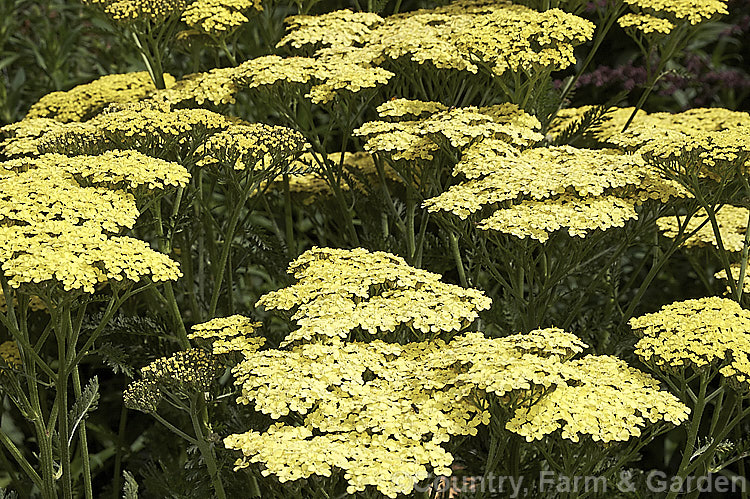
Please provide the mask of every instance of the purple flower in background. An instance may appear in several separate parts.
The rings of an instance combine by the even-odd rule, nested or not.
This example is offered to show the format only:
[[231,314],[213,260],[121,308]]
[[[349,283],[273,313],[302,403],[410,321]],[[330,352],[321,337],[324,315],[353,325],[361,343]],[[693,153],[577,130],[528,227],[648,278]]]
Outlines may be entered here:
[[614,68],[607,66],[600,66],[588,73],[582,75],[577,82],[578,87],[589,85],[593,85],[597,87],[619,86],[629,91],[638,86],[645,84],[647,76],[646,68],[635,66],[631,63]]
[[600,9],[604,7],[609,3],[608,0],[598,0],[594,1],[588,2],[584,8],[584,12],[589,13],[593,13]]

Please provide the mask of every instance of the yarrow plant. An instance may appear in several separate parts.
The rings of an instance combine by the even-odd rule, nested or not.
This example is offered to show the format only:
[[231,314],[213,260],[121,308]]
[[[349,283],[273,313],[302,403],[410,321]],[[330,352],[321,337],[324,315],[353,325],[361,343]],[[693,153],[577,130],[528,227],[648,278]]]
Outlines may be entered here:
[[[582,435],[595,441],[622,441],[640,433],[646,417],[654,423],[664,420],[679,424],[687,416],[686,408],[668,393],[658,391],[658,382],[611,357],[587,357],[575,362],[569,359],[586,347],[576,336],[553,328],[492,340],[479,333],[467,333],[445,342],[446,333],[467,328],[477,309],[487,308],[477,293],[464,311],[460,305],[466,289],[443,285],[442,296],[433,291],[437,277],[411,269],[392,255],[355,251],[312,249],[290,265],[300,282],[262,297],[259,304],[283,308],[300,303],[292,318],[301,327],[285,337],[286,350],[260,350],[238,346],[243,358],[232,370],[240,390],[238,404],[252,404],[256,410],[287,421],[273,424],[267,431],[230,435],[224,441],[227,448],[241,450],[244,456],[235,465],[240,469],[257,462],[284,482],[316,475],[331,476],[338,469],[346,473],[347,494],[366,490],[369,485],[390,497],[411,492],[416,483],[427,476],[427,465],[440,474],[450,474],[451,455],[440,445],[456,435],[478,435],[477,426],[491,424],[493,416],[499,419],[491,436],[497,442],[510,431],[534,442],[562,428],[561,437],[577,442]],[[234,317],[201,326],[199,336],[220,339],[237,327],[236,338],[257,334],[255,325]],[[625,397],[625,385],[634,402],[624,423],[618,416],[606,423],[603,415],[609,412],[600,406],[616,392]],[[569,404],[580,397],[576,391],[603,398],[591,404],[599,416],[582,425],[586,408]],[[438,300],[458,321],[455,326],[434,315],[433,303]],[[368,342],[352,341],[351,328],[367,330],[378,339]],[[589,368],[598,373],[605,369],[620,380],[601,386],[602,378],[585,374]],[[329,326],[316,337],[300,333],[307,327],[313,327],[323,317]],[[382,342],[394,328],[413,332],[396,343]],[[415,341],[416,330],[438,334],[427,341]],[[409,309],[401,309],[402,295],[412,286]],[[380,288],[382,294],[370,296],[368,290]],[[324,303],[327,314],[321,318],[319,310]],[[399,315],[402,327],[390,321]],[[395,460],[402,464],[395,469],[389,463]],[[369,321],[362,324],[362,311]],[[570,407],[559,412],[552,407]],[[353,298],[355,307],[345,306]],[[223,341],[217,351],[227,348]]]
[[[439,475],[479,486],[494,475],[523,481],[528,497],[553,498],[611,497],[610,492],[544,487],[539,476],[633,478],[633,490],[646,490],[649,467],[685,482],[714,473],[745,480],[748,442],[750,203],[750,113],[732,109],[740,95],[707,109],[690,105],[688,93],[666,98],[658,89],[674,79],[688,51],[728,62],[732,40],[714,36],[742,16],[734,2],[681,0],[462,0],[451,2],[192,0],[85,0],[69,8],[81,24],[36,47],[32,27],[16,21],[38,6],[15,6],[0,24],[0,42],[24,40],[56,90],[24,106],[25,118],[0,127],[0,391],[5,399],[0,442],[0,485],[22,497],[296,497],[454,497],[467,491],[440,491]],[[625,61],[639,78],[604,104],[579,84],[613,61]],[[60,81],[56,50],[94,33],[97,65]],[[32,73],[16,71],[22,56],[6,59],[0,103],[11,102]],[[691,489],[665,491],[667,498],[699,496]]]

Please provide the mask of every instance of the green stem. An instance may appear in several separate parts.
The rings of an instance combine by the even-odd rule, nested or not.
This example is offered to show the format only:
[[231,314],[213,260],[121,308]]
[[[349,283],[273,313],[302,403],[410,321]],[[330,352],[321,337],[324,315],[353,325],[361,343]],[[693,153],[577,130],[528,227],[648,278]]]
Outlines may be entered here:
[[[351,238],[351,242],[353,246],[359,246],[359,240],[353,220],[352,213],[348,206],[340,184],[342,175],[336,175],[334,170],[331,166],[331,163],[325,152],[325,148],[316,137],[308,137],[310,141],[317,153],[315,156],[316,161],[320,164],[328,182],[334,193],[334,197],[343,215],[347,230]],[[345,133],[343,143],[344,148],[346,144],[346,135]],[[342,151],[346,150],[342,147]]]
[[190,411],[190,415],[200,451],[204,461],[206,463],[215,492],[218,499],[226,499],[226,496],[220,474],[217,465],[213,449],[205,438],[204,426],[198,418],[198,413],[205,404],[202,393],[198,393],[195,397],[191,398]]
[[[705,401],[708,382],[708,376],[706,371],[702,371],[700,377],[700,384],[698,396],[696,401],[688,430],[687,438],[677,476],[683,483],[688,474],[688,469],[694,451],[697,438],[701,423],[703,412],[705,408]],[[667,499],[676,499],[678,491],[668,493]]]
[[465,288],[469,287],[466,275],[459,248],[458,239],[453,231],[449,232],[450,245],[453,258],[459,275],[459,279],[461,286]]
[[[744,288],[744,282],[746,275],[750,244],[750,216],[749,214],[744,239],[740,267],[740,272],[737,283],[737,301],[740,302]],[[728,273],[727,280],[734,279],[732,275]]]
[[[163,283],[168,306],[168,312],[172,319],[176,328],[178,342],[183,349],[189,349],[190,345],[181,312],[179,308],[171,281],[167,281]],[[169,255],[171,252],[171,236],[167,237],[164,230],[161,211],[161,203],[159,199],[152,208],[155,220],[158,237],[158,243],[160,252]],[[182,190],[178,190],[177,199],[173,208],[172,217],[173,219],[176,215],[182,195]]]
[[217,268],[217,274],[214,285],[209,310],[209,318],[215,317],[226,267],[234,236],[241,210],[242,203],[236,203],[232,210],[231,217],[225,235],[225,239],[223,244],[222,251]]
[[[85,498],[88,499],[93,499],[93,495],[90,460],[87,442],[87,437],[85,419],[80,422],[78,429],[81,448],[80,450],[83,469]],[[73,366],[72,377],[74,393],[77,400],[80,399],[82,392],[78,365]]]
[[48,364],[39,355],[34,347],[30,344],[29,339],[22,334],[20,330],[16,327],[12,321],[7,318],[4,314],[0,314],[0,321],[8,330],[15,340],[19,342],[24,352],[28,352],[28,354],[33,360],[42,370],[46,374],[54,381],[56,374]]
[[632,315],[638,305],[643,297],[649,286],[664,265],[678,248],[681,242],[675,239],[670,247],[663,255],[662,259],[656,264],[651,266],[647,275],[644,279],[634,297],[623,314],[622,320],[622,324],[625,324]]
[[198,441],[178,428],[173,425],[157,413],[151,413],[151,415],[159,422],[171,431],[185,440],[192,445],[198,445]]
[[72,332],[69,326],[69,306],[63,306],[61,311],[58,311],[56,319],[58,326],[56,331],[58,351],[59,369],[56,386],[58,403],[57,408],[58,442],[62,472],[62,496],[66,499],[72,499],[72,484],[70,450],[69,441],[68,398],[68,386],[69,366],[67,362],[67,342]]
[[35,428],[39,449],[39,459],[40,463],[42,484],[40,488],[44,499],[53,499],[57,497],[55,482],[54,463],[52,444],[52,432],[48,430],[42,411],[36,372],[36,366],[32,359],[31,355],[25,355],[24,368],[28,384],[30,404],[32,411],[32,421]]
[[181,312],[177,303],[172,284],[169,280],[163,283],[167,301],[168,301],[170,314],[177,328],[177,339],[182,349],[190,349],[190,343],[188,338],[186,329]]
[[417,240],[417,245],[416,254],[414,259],[413,266],[417,268],[422,268],[422,262],[426,231],[429,219],[429,213],[424,209],[422,218],[420,224],[420,229],[419,234]]
[[11,454],[34,484],[41,488],[43,488],[42,479],[7,435],[2,431],[0,431],[0,442]]
[[[620,133],[625,132],[635,118],[638,111],[641,110],[647,98],[652,91],[657,81],[658,81],[665,66],[677,50],[680,44],[684,30],[683,25],[671,32],[668,46],[663,57],[661,57],[656,69],[653,74],[649,75],[649,80],[645,89],[641,95],[637,103],[635,108],[629,117]],[[644,54],[644,57],[648,58],[648,54]]]
[[407,250],[409,263],[413,265],[413,260],[416,252],[415,231],[415,219],[416,203],[413,194],[410,192],[407,196],[406,221]]
[[294,223],[293,216],[291,195],[289,183],[289,174],[285,171],[283,175],[284,191],[284,208],[285,220],[286,242],[289,260],[293,260],[297,255],[297,250],[294,237]]
[[723,268],[727,274],[727,281],[730,287],[731,293],[739,302],[739,295],[737,285],[732,276],[730,263],[727,252],[724,247],[720,228],[716,216],[716,211],[715,206],[709,206],[699,189],[695,189],[695,196],[707,214],[713,230],[719,257],[722,263]]
[[115,453],[114,471],[112,483],[113,483],[113,495],[112,499],[118,499],[120,492],[120,484],[122,477],[122,472],[121,468],[122,464],[122,458],[124,447],[124,437],[126,429],[127,419],[127,407],[123,404],[121,408],[117,438],[116,443],[117,447]]
[[233,67],[234,66],[238,66],[238,62],[234,55],[231,52],[228,47],[224,38],[220,38],[220,47],[230,61]]
[[197,322],[200,321],[201,311],[197,301],[196,290],[193,268],[194,263],[192,256],[192,242],[187,230],[182,230],[181,255],[181,267],[184,273],[184,282],[188,283],[187,290],[188,300],[192,319]]
[[[732,404],[736,404],[736,396],[733,396],[733,391],[726,391],[726,382],[724,377],[722,377],[719,388],[713,393],[717,394],[717,399],[714,404],[714,408],[709,429],[709,434],[713,435],[717,427],[725,403]],[[725,393],[727,395],[726,400],[724,397]]]
[[[574,88],[576,83],[588,67],[615,21],[620,15],[623,5],[621,1],[616,6],[608,10],[609,15],[603,24],[601,29],[597,31],[592,47],[583,63],[579,68],[571,79],[567,81],[561,93],[560,99],[560,103],[555,111],[549,118],[548,124],[554,119],[562,108],[566,98],[570,91]],[[546,133],[546,129],[543,131]]]
[[156,89],[165,89],[166,87],[160,63],[156,61],[152,54],[149,51],[143,44],[136,32],[132,32],[132,37],[142,59],[153,82]]

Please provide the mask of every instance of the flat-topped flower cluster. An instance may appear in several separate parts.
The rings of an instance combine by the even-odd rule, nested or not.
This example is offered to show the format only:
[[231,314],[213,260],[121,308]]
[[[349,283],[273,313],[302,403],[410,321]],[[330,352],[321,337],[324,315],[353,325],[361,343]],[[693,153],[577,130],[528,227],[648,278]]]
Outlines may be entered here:
[[[289,266],[298,282],[262,297],[258,304],[284,310],[297,307],[292,319],[299,327],[286,336],[281,349],[263,350],[257,322],[239,315],[213,320],[195,327],[191,338],[211,342],[214,354],[238,353],[240,361],[232,369],[239,391],[238,404],[248,405],[278,421],[265,431],[251,430],[225,437],[225,445],[244,454],[235,464],[238,469],[260,463],[263,475],[273,474],[283,482],[344,472],[350,494],[372,487],[390,497],[412,492],[415,483],[432,471],[449,475],[453,457],[444,446],[456,435],[477,435],[478,427],[490,423],[490,396],[503,402],[510,417],[502,425],[530,442],[555,434],[576,442],[582,438],[606,442],[629,440],[650,424],[665,422],[681,424],[689,410],[670,394],[659,389],[659,382],[612,356],[590,356],[575,359],[587,346],[573,334],[552,328],[492,339],[479,332],[463,332],[490,302],[481,292],[439,282],[440,276],[407,266],[403,260],[389,253],[316,248],[303,254]],[[434,333],[422,342],[408,337],[397,343],[381,340],[399,327]],[[370,341],[351,341],[352,329],[367,329]]]

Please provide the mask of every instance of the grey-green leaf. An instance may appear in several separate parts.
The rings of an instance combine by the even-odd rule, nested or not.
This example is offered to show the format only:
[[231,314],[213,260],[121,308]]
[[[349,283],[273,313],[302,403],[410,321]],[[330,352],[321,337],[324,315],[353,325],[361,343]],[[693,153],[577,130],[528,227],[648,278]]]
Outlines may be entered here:
[[99,386],[98,379],[95,375],[87,384],[81,394],[72,407],[69,413],[69,426],[70,430],[68,444],[70,446],[76,430],[78,426],[87,415],[90,412],[96,409],[99,397]]
[[123,476],[125,481],[123,487],[123,499],[138,499],[138,485],[135,479],[131,473],[124,469]]

